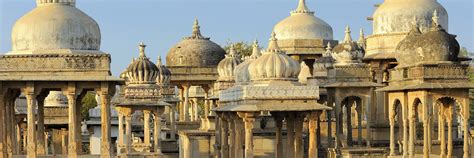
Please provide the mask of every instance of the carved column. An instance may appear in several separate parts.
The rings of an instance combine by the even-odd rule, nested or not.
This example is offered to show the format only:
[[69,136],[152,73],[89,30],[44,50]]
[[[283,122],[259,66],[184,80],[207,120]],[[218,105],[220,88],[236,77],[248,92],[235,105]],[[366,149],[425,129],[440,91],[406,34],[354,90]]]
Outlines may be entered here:
[[395,109],[393,106],[396,106],[391,104],[390,105],[389,112],[389,116],[390,132],[390,156],[395,156],[395,112],[396,114]]
[[25,93],[27,104],[27,125],[28,123],[27,131],[28,129],[27,136],[27,157],[30,158],[36,158],[37,154],[36,141],[37,137],[36,136],[36,126],[35,122],[36,118],[35,116],[36,104],[36,96],[34,93],[34,84],[30,82],[28,84],[27,82],[27,87],[24,93]]
[[326,111],[327,121],[327,140],[328,148],[331,147],[332,147],[332,140],[333,142],[332,133],[332,111]]
[[300,157],[300,158],[304,156],[303,141],[303,129],[304,115],[299,113],[297,113],[295,119],[295,131],[294,140],[295,156],[293,156],[297,158]]
[[177,102],[179,114],[179,120],[180,122],[184,121],[184,114],[185,114],[184,110],[185,112],[184,107],[184,96],[185,90],[184,92],[184,87],[180,87],[179,90],[180,90],[179,97],[180,101],[178,104]]
[[118,114],[118,138],[117,151],[118,155],[122,154],[122,150],[121,146],[125,145],[124,144],[124,131],[123,127],[124,123],[123,118],[124,120],[124,116],[117,108]]
[[100,100],[101,106],[101,138],[102,136],[101,145],[101,157],[104,158],[108,158],[112,156],[113,156],[111,148],[111,127],[110,122],[111,122],[110,101],[113,94],[113,87],[108,85],[110,83],[102,83],[101,87],[100,96],[101,102]]
[[184,119],[182,120],[186,121],[190,121],[188,110],[189,110],[189,84],[187,85],[183,85],[184,89],[184,103],[183,108],[184,116],[183,114]]
[[294,131],[295,127],[294,118],[293,114],[289,114],[286,118],[287,137],[287,149],[288,147],[287,153],[287,157],[294,157],[295,153],[294,136]]
[[463,145],[463,149],[464,155],[463,153],[463,158],[468,158],[471,152],[469,149],[469,138],[470,136],[469,131],[470,127],[469,123],[470,113],[470,99],[464,99],[463,107],[461,108],[465,109],[463,111],[463,126],[464,130]]
[[175,117],[176,108],[177,107],[174,106],[170,107],[171,111],[170,116],[171,117],[170,122],[171,126],[170,137],[171,140],[176,140],[175,135],[176,137],[176,115]]
[[[150,112],[149,110],[145,110],[143,111],[144,117],[144,143],[147,145],[151,145],[151,141],[150,126]],[[149,152],[148,150],[147,152]]]
[[161,120],[162,122],[161,116],[163,113],[163,107],[158,107],[154,114],[155,114],[154,121],[154,150],[155,154],[160,155],[162,155],[161,146]]
[[68,117],[69,115],[68,124],[68,133],[69,131],[68,138],[68,156],[71,157],[77,157],[79,151],[78,150],[82,148],[78,145],[78,140],[80,133],[77,133],[77,128],[80,128],[80,125],[77,124],[78,114],[76,106],[76,97],[77,97],[76,93],[75,84],[70,84],[67,91],[65,92],[68,99]]
[[362,105],[358,104],[356,106],[357,111],[357,115],[358,129],[358,145],[361,146],[362,146]]
[[193,109],[194,115],[193,113],[194,119],[194,121],[198,121],[199,119],[198,110],[199,112],[198,107],[198,100],[199,99],[195,98],[193,100]]
[[44,134],[45,130],[44,123],[44,101],[45,97],[41,96],[39,96],[37,106],[38,104],[37,115],[37,154],[40,155],[44,155],[46,154],[45,147]]
[[276,138],[275,136],[276,145],[275,152],[276,156],[274,157],[279,158],[284,158],[285,156],[283,154],[283,141],[282,136],[283,138],[282,132],[283,120],[283,116],[282,116],[278,114],[272,114],[274,117],[275,122],[276,126]]
[[407,109],[407,105],[408,101],[407,98],[407,94],[405,93],[404,101],[402,105],[403,121],[403,155],[405,158],[408,157],[408,124],[408,113],[409,109]]
[[5,158],[9,155],[7,155],[6,144],[6,130],[5,126],[6,122],[6,98],[5,98],[6,96],[3,90],[2,83],[1,81],[0,83],[0,157],[5,157]]
[[132,135],[132,113],[130,112],[125,114],[125,129],[126,129],[124,142],[125,146],[125,152],[127,155],[131,153]]
[[416,126],[415,121],[416,117],[415,113],[416,113],[414,105],[410,105],[409,120],[409,150],[408,150],[410,158],[414,157],[415,153],[415,141],[416,135],[415,130],[416,132]]
[[216,157],[216,158],[220,158],[222,157],[221,154],[222,153],[221,148],[221,134],[222,136],[221,124],[220,126],[221,122],[220,117],[216,117],[215,124],[216,135],[215,138],[214,150]]
[[446,148],[445,131],[445,118],[441,115],[443,115],[444,107],[443,109],[442,104],[439,109],[439,113],[438,115],[440,116],[438,122],[439,120],[439,125],[438,129],[440,134],[440,142],[441,140],[440,147],[440,157],[442,158],[446,157]]
[[425,117],[423,117],[424,139],[423,152],[424,158],[428,158],[430,157],[431,139],[431,130],[430,126],[431,122],[430,120],[431,116],[428,106],[431,106],[427,103],[426,99],[421,105],[423,106],[423,114],[421,114]]
[[[371,113],[373,113],[369,110],[373,109],[371,107],[372,104],[375,104],[376,100],[373,99],[372,95],[368,97],[367,96],[366,100],[362,100],[362,104],[365,105],[366,115],[367,119],[366,122],[366,133],[367,137],[366,140],[366,145],[367,147],[371,147],[371,141],[372,139],[371,134],[372,136],[371,125],[372,118]],[[374,92],[375,91],[373,87],[372,87],[370,91],[370,92]]]
[[209,115],[210,110],[209,107],[209,89],[206,85],[206,87],[203,87],[205,91],[204,100],[204,118],[206,118],[207,119]]
[[234,158],[235,154],[236,143],[235,138],[236,140],[236,134],[235,130],[238,130],[235,127],[235,126],[234,122],[233,117],[229,116],[233,114],[229,114],[228,116],[229,128],[229,156],[230,158]]
[[[228,135],[228,130],[229,132],[228,125],[228,121],[226,117],[224,116],[223,116],[221,120],[221,148],[222,152],[221,154],[222,158],[228,158],[229,156],[229,152]],[[223,114],[221,115],[226,115],[227,114]]]
[[254,153],[253,149],[254,145],[253,144],[253,124],[255,120],[256,114],[252,113],[239,113],[239,116],[243,119],[245,126],[245,158],[252,158],[254,157]]
[[67,146],[68,148],[68,134],[67,134],[68,132],[66,128],[61,128],[61,132],[60,130],[61,136],[61,154],[66,155],[67,155],[68,150]]
[[318,122],[319,112],[314,112],[311,112],[309,116],[309,127],[308,125],[309,133],[309,158],[318,158],[318,146],[317,141],[318,143],[319,138],[317,135],[317,131],[319,130],[318,125],[317,126]]
[[13,122],[11,115],[12,109],[13,108],[11,102],[12,102],[10,98],[12,96],[8,94],[9,98],[5,100],[5,112],[6,110],[5,116],[6,114],[5,119],[6,121],[4,125],[6,137],[6,141],[7,155],[10,157],[14,156],[13,155],[13,140],[11,127]]
[[235,127],[235,156],[233,157],[237,158],[241,158],[244,156],[243,153],[243,135],[244,133],[242,129],[244,129],[243,123],[241,119],[238,116],[234,115],[233,119]]
[[448,128],[448,133],[447,152],[447,157],[451,158],[452,157],[453,149],[453,131],[452,127],[453,123],[453,119],[452,114],[453,108],[455,105],[453,104],[448,108],[449,112],[447,112],[447,115],[449,116],[446,116]]

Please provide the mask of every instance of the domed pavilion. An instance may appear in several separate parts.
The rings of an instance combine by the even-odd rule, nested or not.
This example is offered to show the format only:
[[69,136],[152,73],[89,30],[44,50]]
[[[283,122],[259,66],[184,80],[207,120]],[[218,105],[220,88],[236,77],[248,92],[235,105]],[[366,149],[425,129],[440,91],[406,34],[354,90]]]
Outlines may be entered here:
[[0,141],[0,157],[10,157],[23,153],[18,153],[19,143],[11,143],[17,141],[16,136],[19,129],[14,126],[13,116],[5,115],[6,109],[13,109],[15,99],[21,94],[26,97],[27,111],[26,141],[26,155],[30,158],[48,154],[45,148],[45,111],[45,98],[47,98],[46,103],[50,103],[48,99],[58,100],[57,96],[45,97],[51,92],[62,95],[63,104],[67,100],[66,117],[68,143],[61,145],[67,147],[62,154],[73,158],[83,154],[81,128],[81,100],[88,91],[95,91],[100,96],[102,138],[101,145],[101,156],[108,157],[113,155],[110,121],[111,117],[110,108],[110,102],[115,90],[115,85],[123,83],[121,79],[111,76],[110,66],[111,60],[111,55],[100,51],[101,37],[100,28],[96,21],[76,7],[76,0],[36,0],[36,7],[24,16],[17,20],[12,30],[12,50],[0,56],[0,105],[7,105],[11,107],[1,106],[0,113],[4,122],[0,123],[0,129],[7,129],[4,133],[8,140]]

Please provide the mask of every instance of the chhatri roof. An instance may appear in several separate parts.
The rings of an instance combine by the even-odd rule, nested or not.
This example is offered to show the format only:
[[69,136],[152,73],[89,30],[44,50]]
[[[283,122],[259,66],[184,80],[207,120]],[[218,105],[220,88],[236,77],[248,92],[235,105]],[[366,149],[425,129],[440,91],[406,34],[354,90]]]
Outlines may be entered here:
[[274,26],[274,31],[276,34],[276,38],[281,40],[294,39],[316,39],[333,40],[333,31],[331,26],[323,20],[315,16],[314,17],[314,12],[309,10],[306,4],[305,0],[299,0],[298,6],[296,10],[292,11],[290,16],[284,19]]
[[220,61],[225,58],[226,51],[208,38],[203,36],[200,31],[200,27],[197,19],[195,19],[193,27],[193,31],[191,37],[186,37],[181,41],[170,49],[167,55],[166,62],[167,60],[167,66],[171,66],[192,67],[196,67],[217,66]]

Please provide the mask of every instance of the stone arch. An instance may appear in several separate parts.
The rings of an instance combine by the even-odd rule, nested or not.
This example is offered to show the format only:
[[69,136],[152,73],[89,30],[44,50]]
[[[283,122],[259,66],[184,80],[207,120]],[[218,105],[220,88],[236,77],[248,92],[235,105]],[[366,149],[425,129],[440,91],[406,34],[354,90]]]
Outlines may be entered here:
[[[361,131],[363,124],[365,113],[363,109],[362,101],[362,97],[354,95],[347,95],[342,99],[340,104],[341,108],[341,111],[338,116],[341,123],[340,124],[340,128],[342,129],[342,133],[346,135],[347,137],[347,145],[352,147],[353,143],[353,137],[358,138],[358,142],[361,143]],[[357,127],[358,131],[355,135],[354,128],[352,127]]]

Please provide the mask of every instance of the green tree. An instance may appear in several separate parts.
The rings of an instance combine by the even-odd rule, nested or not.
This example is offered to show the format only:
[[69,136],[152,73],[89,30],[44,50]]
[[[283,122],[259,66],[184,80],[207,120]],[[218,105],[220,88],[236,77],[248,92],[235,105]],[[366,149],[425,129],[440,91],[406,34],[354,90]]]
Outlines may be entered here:
[[460,49],[459,56],[468,57],[469,57],[470,52],[468,51],[466,47],[463,47]]
[[87,92],[87,93],[81,101],[82,104],[81,113],[82,118],[87,120],[88,118],[89,120],[89,109],[91,109],[97,106],[97,103],[95,97],[95,93],[93,92]]
[[234,48],[236,52],[238,55],[238,57],[249,56],[252,54],[253,48],[253,42],[247,42],[243,41],[237,42],[231,43],[233,42],[228,41],[224,47],[223,48],[227,51],[225,52],[229,52],[231,45],[234,45]]

